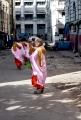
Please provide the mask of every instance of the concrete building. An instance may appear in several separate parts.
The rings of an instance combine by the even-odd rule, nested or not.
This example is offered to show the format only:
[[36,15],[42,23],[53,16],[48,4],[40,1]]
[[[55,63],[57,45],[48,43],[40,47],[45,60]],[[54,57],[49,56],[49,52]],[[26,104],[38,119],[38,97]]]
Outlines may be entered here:
[[0,47],[1,49],[2,42],[5,47],[7,43],[7,42],[14,30],[12,32],[12,26],[15,26],[15,24],[13,24],[14,17],[13,16],[13,11],[12,13],[13,9],[13,6],[12,8],[13,4],[13,0],[0,0]]
[[10,2],[10,36],[14,37],[15,38],[16,27],[15,24],[15,4],[14,0],[9,0]]
[[8,30],[8,28],[10,24],[10,15],[9,17],[10,12],[9,14],[10,8],[9,9],[10,6],[8,0],[0,0],[0,31],[7,33],[8,33],[9,28]]
[[18,38],[19,34],[24,33],[36,35],[41,35],[45,36],[43,35],[47,34],[47,19],[46,21],[47,17],[46,19],[47,9],[47,5],[48,1],[47,3],[48,0],[15,0],[15,10],[16,26],[16,34]]
[[64,10],[65,4],[65,0],[53,0],[55,1],[51,1],[50,4],[50,11],[47,13],[49,13],[48,16],[48,22],[51,22],[47,25],[49,25],[48,28],[48,39],[52,39],[52,41],[54,41],[54,37],[56,33],[59,34],[59,39],[62,39],[63,37],[63,31],[65,23],[65,15],[62,15],[62,14]]
[[80,51],[81,53],[81,0],[66,0],[65,5],[65,11],[66,23],[69,22],[69,29],[70,27],[69,34],[69,40],[71,41],[72,49],[75,51]]
[[10,7],[9,0],[0,0],[0,49],[4,48],[6,46],[7,42],[7,35],[9,34],[10,36]]

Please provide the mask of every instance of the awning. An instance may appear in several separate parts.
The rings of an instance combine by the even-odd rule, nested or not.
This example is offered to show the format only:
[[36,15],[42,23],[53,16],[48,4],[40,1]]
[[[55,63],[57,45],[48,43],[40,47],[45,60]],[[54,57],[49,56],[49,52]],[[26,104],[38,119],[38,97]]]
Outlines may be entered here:
[[3,34],[7,35],[8,34],[2,31],[0,31],[1,34]]
[[81,19],[76,21],[70,22],[69,21],[69,26],[73,25],[77,25],[81,23]]
[[28,34],[26,33],[21,33],[19,36],[19,38],[24,38],[28,37]]
[[69,26],[73,25],[73,22],[69,22]]

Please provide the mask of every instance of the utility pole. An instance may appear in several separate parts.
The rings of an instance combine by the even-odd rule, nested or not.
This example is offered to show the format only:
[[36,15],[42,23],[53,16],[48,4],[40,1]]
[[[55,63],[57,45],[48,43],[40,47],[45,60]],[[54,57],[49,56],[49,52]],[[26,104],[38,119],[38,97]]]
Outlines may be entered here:
[[13,34],[13,24],[14,26],[13,21],[13,0],[11,0],[11,34]]
[[15,27],[14,22],[13,9],[14,9],[13,4],[14,0],[11,0],[11,37],[15,38]]

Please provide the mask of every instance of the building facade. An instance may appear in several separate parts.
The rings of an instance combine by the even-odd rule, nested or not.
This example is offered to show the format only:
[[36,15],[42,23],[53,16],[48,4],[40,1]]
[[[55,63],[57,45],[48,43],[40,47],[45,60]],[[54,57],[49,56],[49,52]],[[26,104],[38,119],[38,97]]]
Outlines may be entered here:
[[48,19],[48,23],[49,21],[50,23],[48,27],[48,31],[49,39],[53,39],[51,40],[54,41],[54,37],[56,33],[59,34],[59,39],[62,39],[63,37],[63,31],[65,23],[65,15],[62,14],[65,8],[65,0],[53,0],[55,1],[51,1],[50,4],[50,9],[48,17],[49,15]]
[[65,5],[65,10],[66,24],[68,21],[69,25],[69,29],[70,27],[69,34],[69,39],[71,42],[72,50],[76,51],[80,51],[81,53],[81,0],[66,0]]
[[0,49],[1,47],[2,42],[3,43],[5,47],[7,43],[11,36],[11,34],[15,33],[13,32],[14,30],[12,32],[12,26],[15,26],[15,23],[13,23],[14,19],[13,14],[12,10],[13,12],[13,0],[0,0]]
[[9,14],[10,8],[9,1],[7,0],[0,0],[0,31],[7,33],[9,32],[9,29],[8,29],[10,25],[10,12]]
[[18,38],[19,34],[24,33],[26,33],[30,35],[42,35],[44,36],[47,32],[47,23],[46,19],[47,9],[47,1],[49,0],[15,0],[15,11],[16,27],[16,34]]
[[10,6],[10,37],[11,35],[14,39],[15,37],[16,28],[15,23],[15,4],[14,0],[9,0]]

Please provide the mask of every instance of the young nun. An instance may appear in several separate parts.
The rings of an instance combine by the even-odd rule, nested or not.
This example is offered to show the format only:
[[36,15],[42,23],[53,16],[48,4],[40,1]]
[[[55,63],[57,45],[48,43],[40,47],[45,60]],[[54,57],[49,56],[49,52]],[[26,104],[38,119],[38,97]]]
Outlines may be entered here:
[[26,41],[22,43],[22,45],[24,49],[25,53],[24,58],[25,65],[27,61],[28,61],[29,57],[29,42],[27,37],[26,40]]
[[46,52],[45,48],[43,46],[43,41],[41,39],[37,39],[39,40],[36,40],[35,45],[36,46],[34,49],[33,44],[31,47],[29,52],[30,54],[30,60],[32,67],[32,84],[35,88],[36,86],[36,91],[34,91],[34,94],[39,94],[43,93],[45,85],[45,82],[47,74],[46,66],[46,62],[45,58]]
[[13,56],[14,54],[15,59],[15,63],[18,69],[21,70],[21,67],[23,63],[23,57],[25,53],[24,54],[24,50],[22,44],[20,43],[20,39],[17,39],[17,42],[13,44],[13,45],[11,49]]

